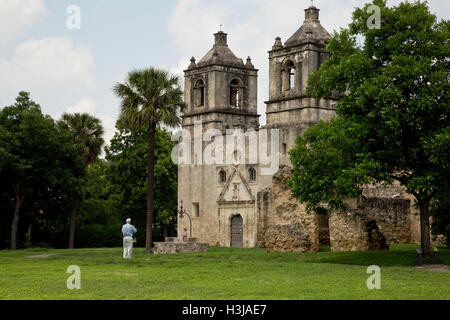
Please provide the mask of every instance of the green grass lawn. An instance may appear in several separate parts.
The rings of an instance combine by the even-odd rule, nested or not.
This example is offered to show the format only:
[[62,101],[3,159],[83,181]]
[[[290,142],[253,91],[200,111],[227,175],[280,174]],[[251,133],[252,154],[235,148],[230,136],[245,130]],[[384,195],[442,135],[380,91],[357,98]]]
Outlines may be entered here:
[[[393,245],[390,252],[329,252],[325,249],[318,253],[310,254],[277,253],[269,254],[263,249],[210,248],[210,253],[153,256],[145,254],[144,249],[135,249],[132,261],[123,261],[121,248],[111,249],[52,250],[34,249],[13,252],[0,250],[0,299],[113,299],[184,300],[249,300],[361,299],[450,299],[450,272],[415,269],[416,258],[415,245]],[[381,266],[382,290],[368,290],[366,284],[368,278],[367,269],[371,265]],[[81,290],[67,290],[66,281],[69,276],[66,271],[71,264],[81,267]],[[450,250],[441,248],[441,262],[450,265]],[[56,254],[47,258],[27,259],[27,255]]]

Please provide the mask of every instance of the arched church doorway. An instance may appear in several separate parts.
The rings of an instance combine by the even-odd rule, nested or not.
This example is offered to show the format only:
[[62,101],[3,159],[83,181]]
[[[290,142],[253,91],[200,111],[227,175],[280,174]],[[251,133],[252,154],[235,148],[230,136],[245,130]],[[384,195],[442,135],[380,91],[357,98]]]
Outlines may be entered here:
[[243,246],[243,219],[241,215],[234,215],[231,221],[231,247],[235,247],[242,248]]

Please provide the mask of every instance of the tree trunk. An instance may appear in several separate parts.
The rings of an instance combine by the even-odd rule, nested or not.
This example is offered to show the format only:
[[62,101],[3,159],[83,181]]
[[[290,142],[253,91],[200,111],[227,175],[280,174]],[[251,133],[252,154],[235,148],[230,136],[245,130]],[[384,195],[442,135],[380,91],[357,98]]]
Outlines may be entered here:
[[16,250],[17,248],[17,233],[19,218],[20,208],[24,199],[26,195],[26,194],[22,197],[21,198],[20,189],[20,185],[18,177],[17,180],[16,184],[13,184],[13,188],[15,193],[15,203],[11,200],[10,200],[14,210],[13,218],[11,228],[11,241],[10,246],[11,250]]
[[77,211],[79,203],[79,196],[77,192],[74,192],[73,197],[72,210],[71,219],[70,230],[69,245],[69,249],[74,249],[74,241],[75,233],[76,219]]
[[154,181],[155,153],[155,145],[156,127],[156,123],[151,123],[149,130],[149,137],[148,160],[148,184],[147,207],[147,212],[146,235],[146,253],[151,254],[153,230],[152,231],[153,219],[153,212],[154,190]]
[[11,233],[11,247],[10,245],[11,250],[16,250],[17,248],[17,231],[19,219],[19,211],[20,205],[19,205],[17,200],[16,199],[16,204],[14,208],[14,214],[12,222]]
[[164,238],[170,237],[169,236],[169,231],[167,225],[163,225],[163,232]]
[[426,257],[431,257],[431,247],[430,224],[430,217],[429,213],[430,201],[424,200],[420,201],[419,200],[420,213],[421,235],[421,247],[423,251],[423,256]]

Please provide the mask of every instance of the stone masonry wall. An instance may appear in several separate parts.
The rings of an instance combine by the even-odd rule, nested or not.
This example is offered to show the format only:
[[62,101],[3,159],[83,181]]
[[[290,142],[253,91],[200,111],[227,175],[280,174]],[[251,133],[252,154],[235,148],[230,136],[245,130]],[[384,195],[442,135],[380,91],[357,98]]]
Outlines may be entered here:
[[168,254],[189,253],[204,252],[208,252],[209,248],[208,243],[188,242],[159,242],[155,244],[154,254]]
[[367,221],[372,220],[376,221],[381,233],[385,236],[389,243],[411,243],[411,234],[408,222],[408,218],[410,214],[410,199],[399,199],[377,198],[369,198],[363,200],[362,204],[363,206]]
[[307,213],[304,205],[300,204],[296,199],[292,197],[291,191],[287,184],[292,172],[291,168],[284,166],[280,170],[274,177],[270,200],[265,201],[269,204],[266,217],[265,244],[268,252],[317,252],[319,248],[319,223],[317,215]]
[[259,192],[257,197],[258,231],[257,239],[259,243],[263,243],[269,252],[317,252],[320,245],[327,245],[328,236],[332,251],[354,251],[381,250],[389,248],[389,244],[396,243],[410,243],[415,241],[415,235],[417,227],[416,219],[411,212],[411,199],[405,196],[400,186],[368,186],[360,199],[349,201],[350,209],[347,213],[331,213],[327,216],[321,216],[307,213],[305,206],[299,203],[297,199],[293,198],[288,182],[293,170],[287,166],[281,166],[280,170],[273,178],[273,186]]
[[409,221],[410,211],[410,200],[400,198],[396,199],[386,198],[364,198],[346,213],[333,212],[330,216],[330,233],[331,247],[332,251],[364,251],[383,247],[385,244],[377,243],[373,243],[372,234],[368,226],[372,223],[377,229],[375,232],[383,238],[384,243],[388,245],[394,243],[411,243],[411,233]]
[[369,247],[368,240],[368,235],[366,229],[366,219],[362,211],[355,209],[344,213],[332,212],[329,219],[330,229],[330,233],[331,251],[367,251]]
[[409,243],[420,244],[421,239],[420,230],[420,214],[418,210],[415,205],[415,199],[413,195],[406,193],[405,188],[398,184],[390,185],[380,184],[375,185],[366,185],[363,191],[363,195],[368,198],[384,198],[395,199],[399,198],[404,199],[410,199],[410,211],[407,217],[407,223],[409,231],[410,237]]

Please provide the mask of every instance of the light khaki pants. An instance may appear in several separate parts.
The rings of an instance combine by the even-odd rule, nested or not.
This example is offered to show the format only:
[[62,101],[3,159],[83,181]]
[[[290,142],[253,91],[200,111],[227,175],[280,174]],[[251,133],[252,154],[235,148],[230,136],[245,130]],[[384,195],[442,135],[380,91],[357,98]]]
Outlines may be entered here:
[[124,259],[131,259],[133,248],[133,238],[131,237],[124,237],[123,242],[124,251],[123,256]]

